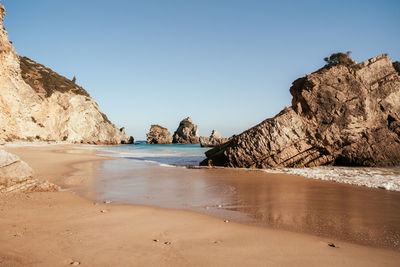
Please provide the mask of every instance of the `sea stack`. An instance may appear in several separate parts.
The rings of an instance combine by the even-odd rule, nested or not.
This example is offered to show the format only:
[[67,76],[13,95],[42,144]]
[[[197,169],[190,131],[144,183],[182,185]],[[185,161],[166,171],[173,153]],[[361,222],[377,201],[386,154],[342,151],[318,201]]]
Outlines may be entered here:
[[171,144],[172,142],[172,138],[171,134],[168,130],[168,129],[159,125],[151,125],[151,127],[149,133],[145,136],[147,136],[147,144]]
[[72,143],[111,144],[118,144],[127,139],[126,135],[110,122],[106,115],[101,112],[97,104],[83,88],[66,78],[27,57],[19,57],[14,48],[3,25],[5,10],[0,4],[0,106],[2,116],[0,116],[0,142],[23,141],[62,141]]
[[195,144],[199,143],[199,141],[198,126],[194,124],[191,118],[187,117],[180,122],[179,126],[175,132],[173,136],[173,143],[190,144]]
[[135,142],[134,137],[132,136],[127,137],[126,133],[126,131],[125,127],[121,127],[123,128],[120,128],[120,131],[122,136],[126,136],[127,138],[126,139],[122,139],[121,142],[121,144],[134,144]]
[[394,166],[400,164],[400,77],[387,55],[381,55],[357,64],[343,53],[337,53],[326,59],[328,64],[319,70],[294,81],[290,91],[293,97],[292,106],[283,110],[273,118],[264,121],[250,129],[234,137],[226,143],[206,152],[207,158],[200,164],[233,167],[256,168],[291,167],[308,167],[324,165],[365,166]]
[[210,137],[207,137],[201,136],[199,140],[200,142],[201,147],[214,147],[223,143],[227,142],[230,139],[226,138],[223,138],[221,134],[216,130],[212,130]]

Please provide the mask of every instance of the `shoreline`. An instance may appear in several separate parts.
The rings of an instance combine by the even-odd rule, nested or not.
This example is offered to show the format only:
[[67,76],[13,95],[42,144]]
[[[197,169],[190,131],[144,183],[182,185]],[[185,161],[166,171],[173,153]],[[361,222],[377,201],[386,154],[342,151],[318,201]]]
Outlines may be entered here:
[[176,210],[194,211],[224,220],[228,220],[255,226],[306,234],[339,240],[367,246],[399,250],[400,219],[396,215],[400,207],[400,194],[392,191],[313,179],[291,174],[269,174],[256,169],[247,171],[247,169],[217,168],[208,169],[164,168],[161,163],[121,158],[117,161],[107,161],[102,164],[103,171],[97,173],[97,182],[92,191],[102,193],[100,198],[90,197],[98,200],[111,199],[116,203],[158,207]]
[[[66,265],[73,261],[78,261],[86,265],[152,265],[157,264],[182,266],[190,264],[220,266],[236,265],[240,262],[255,266],[266,265],[311,265],[374,266],[378,265],[395,266],[400,260],[400,255],[397,251],[364,246],[317,236],[231,222],[225,223],[220,219],[195,212],[127,204],[94,204],[92,200],[83,198],[72,191],[74,187],[85,182],[90,182],[90,173],[97,168],[96,161],[109,159],[90,152],[67,152],[82,151],[66,144],[61,147],[57,146],[30,149],[5,147],[7,151],[18,155],[35,169],[35,177],[66,185],[70,190],[54,193],[39,193],[0,195],[0,219],[0,230],[0,261],[0,265],[13,266],[31,265],[50,266]],[[340,248],[332,248],[327,245],[332,241]],[[45,250],[34,246],[38,243],[45,244]],[[43,153],[48,155],[47,159],[38,159]],[[112,234],[113,238],[106,237],[104,233]],[[66,234],[70,243],[64,243]],[[94,258],[100,251],[104,253]],[[54,254],[47,255],[48,250]],[[48,166],[52,164],[53,170]]]
[[[149,160],[165,167],[178,167],[190,169],[205,169],[212,170],[217,169],[241,171],[257,171],[270,174],[287,175],[292,175],[309,179],[319,180],[338,183],[378,189],[396,192],[400,192],[400,166],[384,167],[375,167],[323,166],[319,166],[304,168],[275,168],[267,169],[230,167],[218,166],[202,166],[190,164],[186,164],[162,163],[155,160]],[[113,151],[105,148],[105,153],[121,153],[128,154],[130,153],[129,149],[117,151]],[[87,148],[99,151],[95,146],[90,146]],[[135,157],[134,152],[131,156]],[[165,147],[169,145],[161,145]]]

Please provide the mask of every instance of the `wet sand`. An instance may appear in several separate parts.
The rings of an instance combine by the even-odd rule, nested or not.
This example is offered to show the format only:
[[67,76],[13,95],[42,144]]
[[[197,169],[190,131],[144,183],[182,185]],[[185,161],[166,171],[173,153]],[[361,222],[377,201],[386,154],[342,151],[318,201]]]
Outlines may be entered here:
[[[271,174],[259,171],[227,169],[189,169],[178,167],[162,167],[158,164],[134,160],[122,159],[102,162],[92,183],[80,191],[82,195],[100,200],[110,199],[118,203],[143,205],[174,209],[184,209],[203,213],[227,220],[316,235],[366,245],[400,250],[400,193],[396,192],[325,181],[315,180],[297,176],[281,174]],[[98,195],[88,195],[87,192],[100,192]]]
[[[400,253],[394,250],[369,247],[323,237],[286,231],[277,229],[240,224],[189,211],[162,209],[142,206],[99,204],[78,196],[71,191],[65,192],[0,195],[0,266],[65,266],[76,260],[85,266],[269,266],[397,266],[400,261]],[[24,158],[36,171],[38,177],[60,183],[64,183],[66,187],[92,186],[98,183],[98,170],[106,171],[105,163],[89,151],[81,152],[73,151],[72,147],[29,148],[25,147],[6,149]],[[261,197],[259,193],[253,195],[245,193],[255,203]],[[280,199],[274,211],[284,206],[284,200]],[[198,187],[194,186],[185,196],[195,194]],[[225,183],[225,175],[217,173],[222,179],[219,183]],[[329,242],[335,243],[338,248],[328,247]],[[250,183],[248,190],[255,190]],[[236,171],[238,180],[242,174]],[[287,187],[282,187],[278,190],[285,191]],[[155,175],[161,173],[154,168]],[[197,175],[204,170],[196,171]],[[233,182],[231,185],[240,188]],[[298,194],[297,190],[290,194]]]

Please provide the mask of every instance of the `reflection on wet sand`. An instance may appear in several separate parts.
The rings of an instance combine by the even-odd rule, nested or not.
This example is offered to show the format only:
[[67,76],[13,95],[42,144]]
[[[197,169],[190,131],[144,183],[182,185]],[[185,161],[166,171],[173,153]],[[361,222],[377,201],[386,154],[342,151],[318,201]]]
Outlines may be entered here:
[[193,210],[225,219],[312,234],[368,245],[400,250],[400,193],[317,180],[282,174],[272,174],[256,171],[217,169],[210,170],[160,167],[156,164],[133,160],[120,160],[102,161],[93,181],[84,192],[98,192],[97,200],[110,199],[119,203],[130,203],[168,208]]

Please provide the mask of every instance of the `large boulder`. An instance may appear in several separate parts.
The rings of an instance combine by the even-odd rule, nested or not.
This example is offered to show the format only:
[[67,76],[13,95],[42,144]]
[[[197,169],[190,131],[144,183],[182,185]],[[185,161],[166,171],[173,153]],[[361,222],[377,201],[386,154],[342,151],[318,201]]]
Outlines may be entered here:
[[273,118],[264,121],[250,129],[234,137],[228,142],[206,152],[207,157],[201,164],[233,167],[258,168],[285,167],[307,167],[323,165],[368,166],[389,166],[400,165],[400,77],[389,58],[385,55],[381,55],[357,64],[351,61],[344,64],[340,62],[331,62],[321,69],[295,81],[290,89],[293,98],[291,107],[286,108]]
[[24,178],[31,177],[34,173],[32,168],[27,164],[23,161],[21,161],[19,157],[4,150],[0,150],[0,177],[5,178]]
[[221,134],[216,130],[212,130],[210,137],[207,137],[201,136],[199,139],[201,147],[214,147],[218,145],[222,144],[228,141],[230,139],[226,138],[223,138]]
[[59,187],[46,181],[42,181],[32,178],[33,170],[28,164],[23,161],[17,156],[13,154],[7,152],[3,150],[0,150],[0,193],[20,192],[43,191],[58,191]]
[[199,138],[198,129],[197,125],[194,124],[191,118],[187,117],[181,121],[178,127],[173,136],[173,143],[190,144],[195,144],[199,143]]
[[172,142],[172,137],[170,132],[165,128],[159,125],[151,125],[151,127],[149,133],[147,133],[147,144],[171,144]]

